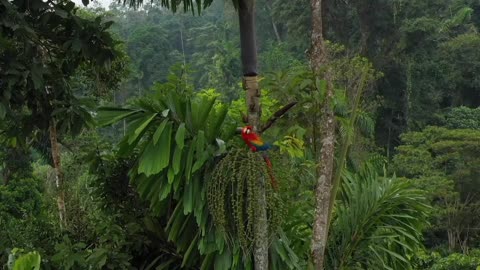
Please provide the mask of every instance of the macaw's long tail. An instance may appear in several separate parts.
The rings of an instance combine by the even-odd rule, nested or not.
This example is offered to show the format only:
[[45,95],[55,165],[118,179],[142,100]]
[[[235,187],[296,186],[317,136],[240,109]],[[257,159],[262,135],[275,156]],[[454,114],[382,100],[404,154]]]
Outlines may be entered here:
[[269,175],[272,187],[276,192],[278,189],[278,185],[276,181],[273,173],[273,169],[272,164],[267,154],[265,153],[262,154],[263,158],[267,165],[267,171]]

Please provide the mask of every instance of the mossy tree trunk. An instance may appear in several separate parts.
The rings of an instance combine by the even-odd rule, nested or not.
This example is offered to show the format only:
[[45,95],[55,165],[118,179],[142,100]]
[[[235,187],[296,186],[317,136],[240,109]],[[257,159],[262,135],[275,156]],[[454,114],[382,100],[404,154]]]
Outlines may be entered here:
[[[315,269],[324,270],[325,252],[327,243],[329,226],[329,216],[330,208],[334,206],[330,204],[332,193],[332,182],[334,169],[335,141],[335,117],[333,107],[334,89],[332,81],[332,73],[327,66],[324,77],[327,82],[326,96],[321,112],[321,118],[318,127],[319,128],[321,149],[317,159],[318,163],[317,170],[318,181],[316,187],[315,193],[316,199],[313,229],[312,250],[312,257]],[[328,54],[323,32],[324,27],[323,22],[323,8],[326,0],[311,0],[312,22],[311,44],[310,57],[311,67],[319,77],[321,68],[328,63]]]
[[61,162],[60,151],[58,145],[58,137],[55,120],[51,120],[49,128],[49,134],[51,146],[51,152],[55,174],[55,182],[57,190],[57,205],[59,213],[60,225],[62,229],[65,229],[67,225],[66,216],[65,198],[64,175],[61,166]]

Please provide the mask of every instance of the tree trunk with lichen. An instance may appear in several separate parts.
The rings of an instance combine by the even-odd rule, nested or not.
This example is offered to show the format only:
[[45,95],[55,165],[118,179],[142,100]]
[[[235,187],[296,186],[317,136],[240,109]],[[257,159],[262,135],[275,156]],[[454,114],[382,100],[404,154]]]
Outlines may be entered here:
[[54,167],[55,175],[55,181],[57,192],[57,205],[59,213],[60,225],[62,229],[65,229],[67,225],[66,216],[65,198],[64,177],[63,172],[61,168],[61,164],[60,151],[58,145],[58,137],[55,120],[50,120],[49,134],[51,146],[51,153]]
[[[260,90],[258,85],[257,68],[257,53],[255,32],[255,0],[240,0],[238,8],[240,31],[242,70],[243,72],[243,87],[246,92],[247,117],[249,125],[253,126],[255,132],[259,127],[261,113],[260,100]],[[256,197],[258,206],[254,228],[254,234],[255,240],[253,253],[255,270],[268,270],[268,227],[266,206],[265,183],[265,177],[257,181],[258,185],[257,189],[258,193]]]
[[[324,270],[325,252],[327,243],[329,226],[329,212],[332,205],[330,205],[334,167],[335,143],[335,117],[333,107],[334,89],[332,79],[332,71],[327,67],[324,74],[327,85],[325,101],[322,105],[319,127],[320,131],[320,142],[321,148],[318,158],[317,175],[318,179],[315,192],[316,199],[311,252],[315,269]],[[328,53],[323,34],[323,21],[322,6],[325,6],[324,0],[311,0],[312,24],[310,60],[313,71],[319,76],[321,67],[328,63]]]

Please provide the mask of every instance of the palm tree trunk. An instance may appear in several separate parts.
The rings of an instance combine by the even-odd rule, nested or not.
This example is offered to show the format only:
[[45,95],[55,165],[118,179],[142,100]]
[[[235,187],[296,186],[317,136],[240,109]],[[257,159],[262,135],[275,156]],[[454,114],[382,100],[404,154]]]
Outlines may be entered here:
[[240,33],[241,51],[242,69],[244,76],[257,76],[257,53],[256,42],[255,19],[255,0],[239,0],[239,6],[238,6]]
[[[334,91],[331,72],[328,68],[325,73],[325,79],[327,82],[326,96],[325,101],[322,107],[320,125],[320,135],[321,147],[318,159],[317,175],[318,179],[315,193],[316,197],[315,212],[313,228],[312,251],[312,257],[316,269],[320,270],[324,270],[325,253],[327,242],[329,226],[329,216],[332,187],[335,147],[335,118],[332,103],[334,95]],[[312,20],[311,46],[310,57],[311,65],[314,71],[318,76],[321,66],[327,63],[327,50],[323,34],[322,7],[325,3],[321,0],[311,0]]]
[[51,151],[52,157],[55,173],[55,177],[57,192],[57,205],[59,213],[60,225],[62,229],[66,228],[67,224],[66,219],[65,194],[64,183],[64,176],[61,167],[61,160],[60,153],[58,145],[58,137],[57,133],[56,124],[54,120],[50,120],[49,134],[51,146]]
[[[240,29],[241,54],[243,77],[243,87],[246,92],[246,99],[248,114],[248,122],[256,131],[259,126],[261,113],[260,100],[261,93],[258,85],[257,70],[257,56],[255,22],[255,0],[239,0],[239,4],[238,8]],[[257,189],[259,193],[256,197],[258,206],[254,228],[255,241],[253,254],[255,270],[268,270],[268,227],[266,206],[265,185],[265,179],[262,178],[257,181],[258,185]]]

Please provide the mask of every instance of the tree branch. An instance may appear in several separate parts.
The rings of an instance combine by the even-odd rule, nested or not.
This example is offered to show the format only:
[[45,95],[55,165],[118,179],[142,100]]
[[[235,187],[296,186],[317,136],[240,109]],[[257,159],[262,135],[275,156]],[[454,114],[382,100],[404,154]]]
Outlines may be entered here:
[[259,133],[262,133],[272,126],[275,122],[291,109],[294,106],[299,102],[295,101],[284,106],[276,112],[274,113],[262,127],[259,131]]

